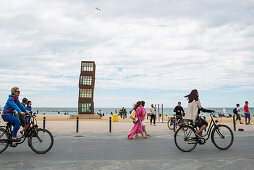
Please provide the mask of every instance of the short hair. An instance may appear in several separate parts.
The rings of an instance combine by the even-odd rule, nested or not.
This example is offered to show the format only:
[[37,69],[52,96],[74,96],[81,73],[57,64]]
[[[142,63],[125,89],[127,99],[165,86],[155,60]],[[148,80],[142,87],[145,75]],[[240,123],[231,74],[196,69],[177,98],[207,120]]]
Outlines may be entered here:
[[11,90],[11,94],[14,95],[15,91],[20,88],[18,87],[12,87]]
[[27,105],[31,104],[31,101],[29,101],[28,100]]
[[241,105],[240,104],[236,104],[237,107]]
[[22,101],[22,103],[28,103],[28,99],[27,98],[23,98]]
[[249,101],[245,101],[245,104],[249,103],[247,102]]
[[145,104],[145,102],[143,101],[141,101],[142,106],[146,105]]
[[178,102],[178,104],[181,104],[181,102]]

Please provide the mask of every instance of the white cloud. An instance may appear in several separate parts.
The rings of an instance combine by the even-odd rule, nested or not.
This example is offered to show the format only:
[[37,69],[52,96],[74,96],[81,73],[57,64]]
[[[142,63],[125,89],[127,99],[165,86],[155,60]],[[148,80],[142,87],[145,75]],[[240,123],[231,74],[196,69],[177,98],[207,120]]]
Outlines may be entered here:
[[[254,58],[253,54],[254,36],[253,13],[250,9],[254,4],[251,0],[245,3],[228,1],[226,2],[216,1],[212,3],[200,1],[183,1],[179,2],[155,1],[99,1],[37,1],[29,0],[25,1],[6,1],[0,3],[1,14],[0,19],[0,60],[0,90],[5,90],[16,84],[22,87],[27,91],[53,91],[63,86],[72,87],[77,87],[81,60],[93,60],[97,63],[96,78],[96,87],[107,89],[130,88],[162,89],[169,90],[183,90],[195,88],[209,90],[231,85],[242,86],[246,89],[253,89],[254,83]],[[96,11],[96,7],[100,7],[103,11]]]

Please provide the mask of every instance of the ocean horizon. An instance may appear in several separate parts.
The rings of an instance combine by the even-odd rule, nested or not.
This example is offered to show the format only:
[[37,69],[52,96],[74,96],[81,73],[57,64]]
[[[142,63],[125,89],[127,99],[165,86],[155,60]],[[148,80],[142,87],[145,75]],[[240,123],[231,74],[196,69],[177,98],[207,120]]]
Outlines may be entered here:
[[[66,113],[67,114],[74,115],[72,114],[77,114],[78,110],[78,108],[72,107],[68,108],[62,107],[33,107],[32,110],[33,112],[37,112],[38,110],[38,114],[58,114],[62,115]],[[94,108],[94,112],[97,113],[101,110],[101,113],[106,115],[110,115],[111,113],[111,111],[114,115],[116,109],[118,114],[119,112],[119,110],[123,108]],[[215,108],[210,107],[205,109],[214,109],[216,113],[224,113],[228,114],[228,113],[232,114],[233,112],[234,107],[213,107]],[[163,108],[163,112],[166,115],[171,116],[176,113],[173,112],[174,108]],[[127,110],[127,114],[129,115],[132,110],[132,108],[124,108]],[[253,114],[254,112],[254,107],[249,107],[250,113]],[[162,112],[162,108],[159,108],[159,114],[161,114]],[[201,113],[201,115],[209,116],[208,115],[207,113]],[[150,107],[148,108],[146,108],[147,113],[149,113],[149,111]],[[242,106],[241,109],[241,113],[244,113],[243,108]],[[3,109],[2,106],[1,109]],[[186,108],[183,109],[186,110]],[[158,107],[157,110],[158,111]],[[158,112],[156,113],[158,114]]]

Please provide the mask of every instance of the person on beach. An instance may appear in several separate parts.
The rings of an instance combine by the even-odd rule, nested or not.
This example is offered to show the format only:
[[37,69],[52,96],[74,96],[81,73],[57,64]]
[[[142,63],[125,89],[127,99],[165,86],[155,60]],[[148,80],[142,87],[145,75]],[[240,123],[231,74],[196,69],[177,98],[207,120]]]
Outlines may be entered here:
[[14,127],[12,133],[12,141],[17,142],[18,142],[22,139],[18,138],[17,137],[17,133],[20,127],[20,120],[13,115],[16,110],[19,113],[17,114],[25,115],[25,111],[26,113],[30,113],[29,112],[20,102],[18,98],[20,94],[19,88],[17,87],[13,87],[11,90],[11,95],[9,95],[9,97],[4,108],[2,115],[2,119],[7,122],[12,124]]
[[[244,109],[245,119],[245,124],[248,125],[250,124],[250,114],[248,106],[248,101],[245,101]],[[247,120],[248,120],[248,121],[247,122]]]
[[143,138],[147,138],[148,137],[144,136],[142,127],[142,123],[141,123],[144,117],[145,116],[143,111],[142,110],[142,105],[141,101],[138,101],[135,105],[133,109],[134,110],[136,110],[137,121],[133,121],[134,125],[129,134],[128,135],[128,139],[134,139],[132,138],[135,134],[137,138],[138,137],[138,133],[142,133],[141,134]]
[[178,102],[178,105],[174,108],[174,112],[176,112],[176,119],[177,121],[182,120],[182,116],[183,117],[185,113],[184,114],[184,110],[181,106],[181,102]]
[[149,111],[150,115],[150,123],[152,126],[152,122],[153,120],[153,125],[156,126],[155,122],[156,120],[156,113],[155,108],[153,104],[151,104],[151,107]]
[[241,121],[240,111],[241,113],[240,108],[240,104],[236,104],[236,107],[233,111],[233,112],[236,117],[236,121],[239,120],[241,125],[242,124],[243,124]]
[[204,109],[201,105],[199,98],[199,94],[197,90],[198,89],[193,89],[190,94],[185,96],[186,97],[188,101],[188,105],[186,111],[185,119],[192,120],[193,120],[194,127],[195,126],[199,127],[199,130],[195,133],[198,137],[202,137],[202,132],[208,125],[207,121],[206,121],[199,116],[201,110],[203,112],[208,112],[212,113],[216,111],[212,110]]
[[123,106],[122,111],[122,117],[123,119],[127,118],[127,112],[125,108]]

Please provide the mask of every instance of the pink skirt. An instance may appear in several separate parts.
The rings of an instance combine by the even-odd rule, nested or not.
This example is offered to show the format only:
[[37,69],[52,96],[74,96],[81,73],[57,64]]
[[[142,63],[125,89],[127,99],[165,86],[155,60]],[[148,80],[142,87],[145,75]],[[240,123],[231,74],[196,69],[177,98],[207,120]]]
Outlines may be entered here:
[[128,136],[129,139],[133,137],[136,133],[140,133],[143,134],[142,126],[141,122],[139,122],[137,121],[134,125],[130,132]]

